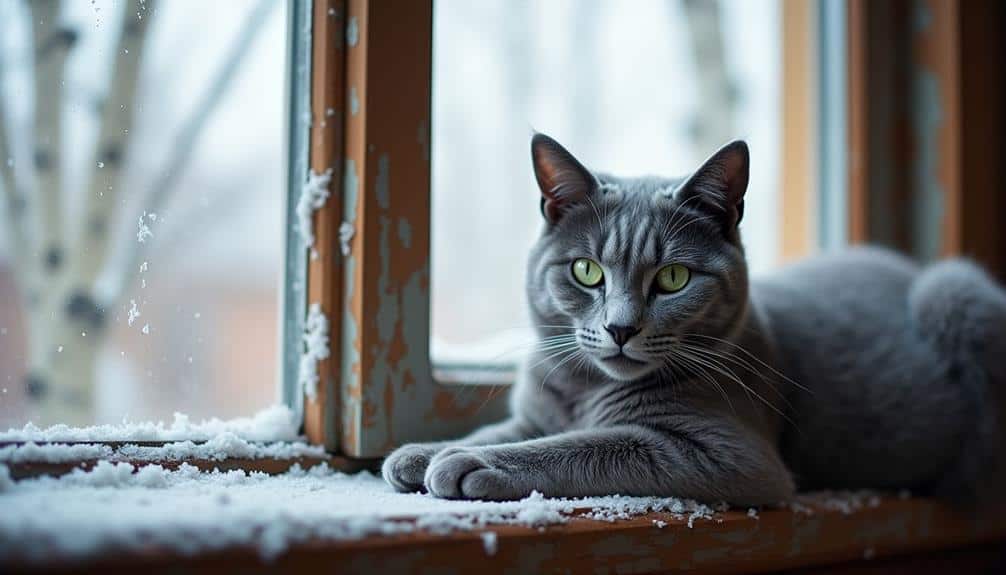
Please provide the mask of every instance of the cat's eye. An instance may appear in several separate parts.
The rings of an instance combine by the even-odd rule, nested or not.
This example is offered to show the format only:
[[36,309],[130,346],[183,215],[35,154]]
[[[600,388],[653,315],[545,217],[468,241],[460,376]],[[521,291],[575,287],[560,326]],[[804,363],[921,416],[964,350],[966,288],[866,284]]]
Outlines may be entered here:
[[599,264],[587,258],[579,258],[573,262],[572,270],[574,278],[581,284],[588,287],[594,287],[600,284],[603,280],[603,272]]
[[671,293],[679,291],[686,286],[690,278],[690,270],[686,267],[680,264],[672,264],[663,267],[658,272],[656,278],[657,285],[660,291],[667,293]]

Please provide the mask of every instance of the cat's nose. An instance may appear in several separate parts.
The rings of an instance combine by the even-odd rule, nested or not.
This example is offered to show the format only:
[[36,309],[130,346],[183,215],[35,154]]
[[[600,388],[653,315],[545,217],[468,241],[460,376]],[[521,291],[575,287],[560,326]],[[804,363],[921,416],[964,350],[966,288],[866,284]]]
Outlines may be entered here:
[[641,329],[637,327],[612,324],[604,326],[604,329],[610,333],[615,343],[619,346],[624,346],[627,341],[635,335],[639,333]]

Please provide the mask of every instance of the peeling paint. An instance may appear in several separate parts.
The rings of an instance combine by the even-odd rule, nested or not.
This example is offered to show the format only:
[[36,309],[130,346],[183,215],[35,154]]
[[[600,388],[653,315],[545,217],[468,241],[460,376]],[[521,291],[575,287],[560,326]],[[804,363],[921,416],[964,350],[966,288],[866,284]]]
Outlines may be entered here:
[[350,47],[355,47],[359,41],[359,29],[357,19],[355,16],[351,16],[347,24],[346,33],[346,41]]
[[343,181],[343,190],[344,212],[348,222],[355,223],[357,214],[359,194],[359,178],[356,163],[353,159],[347,158],[345,163],[345,167]]
[[351,115],[355,116],[359,113],[360,103],[356,87],[352,86],[350,90],[350,107]]
[[390,184],[389,180],[390,176],[390,161],[387,153],[383,153],[378,157],[377,170],[377,174],[375,182],[375,196],[379,208],[383,211],[387,211],[390,206]]
[[[344,404],[342,445],[349,456],[374,458],[401,441],[429,440],[466,433],[477,424],[504,416],[506,403],[495,399],[504,395],[495,387],[442,386],[434,380],[429,355],[429,310],[430,50],[388,51],[385,43],[368,44],[370,36],[395,37],[402,45],[429,46],[431,30],[411,24],[432,19],[432,3],[380,3],[370,6],[368,16],[347,14],[346,43],[361,48],[347,51],[347,107],[346,143],[347,167],[344,177],[345,220],[353,225],[354,233],[345,262],[346,289],[342,368]],[[382,74],[365,74],[379,68]]]
[[[341,381],[342,417],[343,438],[351,446],[357,441],[358,415],[362,410],[362,399],[360,337],[360,328],[359,319],[354,312],[354,303],[359,296],[356,292],[357,261],[356,256],[351,253],[346,255],[344,262],[344,279],[340,377]],[[343,211],[346,223],[355,228],[359,206],[359,179],[356,161],[347,157],[343,177]]]
[[389,242],[391,220],[386,216],[381,216],[379,220],[380,232],[378,250],[381,271],[377,281],[377,293],[379,300],[376,322],[378,340],[385,345],[389,344],[395,334],[395,329],[399,319],[399,301],[390,279],[391,257]]
[[407,219],[403,217],[399,217],[398,222],[398,234],[399,240],[404,247],[409,248],[411,247],[411,239],[412,233],[411,226]]

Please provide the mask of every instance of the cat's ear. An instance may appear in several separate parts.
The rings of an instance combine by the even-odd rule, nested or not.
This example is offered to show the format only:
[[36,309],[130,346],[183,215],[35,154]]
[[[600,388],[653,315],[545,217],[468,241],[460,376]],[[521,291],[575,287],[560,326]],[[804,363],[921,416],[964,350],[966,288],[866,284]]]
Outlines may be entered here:
[[676,190],[675,196],[680,202],[689,201],[706,210],[722,216],[726,229],[735,228],[742,220],[744,209],[744,196],[749,182],[749,150],[745,141],[738,140],[727,144],[705,161],[703,165]]
[[531,141],[532,162],[536,179],[541,192],[541,210],[544,217],[551,223],[556,223],[571,206],[586,201],[589,195],[593,193],[597,186],[597,180],[577,159],[551,137],[536,132]]

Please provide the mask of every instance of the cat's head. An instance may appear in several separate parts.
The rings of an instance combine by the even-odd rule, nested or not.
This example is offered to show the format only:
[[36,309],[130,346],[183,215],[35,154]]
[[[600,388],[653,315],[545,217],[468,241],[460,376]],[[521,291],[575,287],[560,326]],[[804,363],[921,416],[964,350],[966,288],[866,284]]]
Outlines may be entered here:
[[542,134],[534,135],[531,147],[534,171],[541,193],[540,208],[545,221],[543,233],[532,251],[528,267],[528,296],[533,316],[546,351],[560,349],[549,361],[587,362],[614,380],[638,380],[660,369],[693,371],[701,366],[687,348],[688,338],[726,338],[734,333],[747,310],[748,281],[746,263],[737,227],[742,217],[749,170],[749,155],[746,143],[737,140],[723,147],[687,178],[619,178],[590,172],[556,141]]

